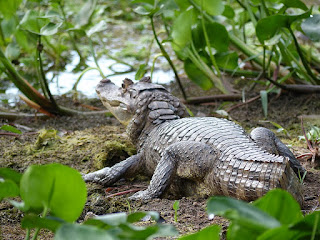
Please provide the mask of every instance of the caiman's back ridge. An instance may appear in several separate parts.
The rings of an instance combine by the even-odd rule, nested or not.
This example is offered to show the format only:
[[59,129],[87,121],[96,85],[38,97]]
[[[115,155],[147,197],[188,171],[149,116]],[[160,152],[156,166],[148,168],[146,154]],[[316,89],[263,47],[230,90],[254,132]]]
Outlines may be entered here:
[[254,129],[250,136],[238,125],[228,120],[210,117],[196,118],[184,118],[187,114],[183,105],[162,86],[150,83],[150,78],[145,78],[134,84],[131,80],[125,79],[121,89],[108,80],[102,80],[97,87],[97,92],[103,103],[117,118],[120,122],[127,126],[127,133],[136,146],[139,153],[113,166],[85,175],[84,180],[98,182],[104,184],[111,184],[123,177],[127,177],[142,173],[153,176],[148,188],[133,195],[132,199],[146,199],[159,197],[168,190],[186,195],[198,194],[203,195],[226,195],[249,201],[262,196],[271,189],[280,188],[288,190],[298,201],[302,202],[301,187],[296,174],[304,175],[305,170],[295,158],[288,148],[269,129],[261,128]]

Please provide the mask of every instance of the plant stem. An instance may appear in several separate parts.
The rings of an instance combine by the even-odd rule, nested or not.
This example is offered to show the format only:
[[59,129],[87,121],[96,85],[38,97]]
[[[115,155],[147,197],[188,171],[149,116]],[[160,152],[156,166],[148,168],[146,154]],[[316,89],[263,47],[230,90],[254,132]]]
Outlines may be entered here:
[[30,238],[30,229],[28,228],[27,227],[26,232],[25,240],[29,240]]
[[92,41],[91,37],[88,37],[91,51],[92,56],[97,67],[97,70],[98,68],[100,74],[102,78],[106,78],[105,77],[98,63],[95,52]]
[[[47,215],[48,211],[48,207],[45,206],[43,211],[41,215],[41,218],[43,218]],[[32,240],[36,240],[37,238],[37,236],[40,230],[40,228],[36,228],[35,234],[34,235],[32,239]]]
[[151,77],[150,75],[151,79],[152,79],[155,66],[155,63],[158,58],[164,55],[161,54],[163,53],[160,53],[156,55],[153,60],[152,66],[150,71],[151,73]]
[[179,87],[182,93],[184,99],[186,100],[187,98],[186,94],[184,90],[177,72],[175,67],[172,62],[168,54],[164,48],[163,47],[158,38],[156,33],[153,19],[153,15],[150,16],[151,25],[154,37],[163,55],[166,59],[171,67],[173,71]]
[[310,67],[303,54],[300,48],[300,46],[290,26],[289,25],[288,29],[294,41],[294,43],[300,58],[304,67],[306,71],[309,75],[312,78],[310,79],[313,84],[315,84],[319,83],[319,79],[315,76],[310,68]]
[[245,9],[248,13],[250,17],[251,21],[252,22],[255,27],[257,23],[256,17],[252,11],[251,7],[249,5],[248,0],[244,0],[244,3]]
[[41,36],[39,35],[37,50],[37,54],[38,56],[37,60],[39,64],[40,80],[42,83],[44,87],[44,90],[47,96],[49,97],[50,101],[54,107],[58,109],[58,106],[49,88],[44,71],[43,70],[43,65],[41,55],[42,48],[41,50],[42,46],[43,47],[41,43]]
[[208,36],[205,25],[204,21],[203,12],[202,10],[201,14],[202,14],[201,20],[202,28],[203,30],[206,43],[209,53],[209,54],[212,64],[217,72],[217,76],[220,77],[221,77],[221,73],[215,59],[214,54],[213,56],[212,51]]
[[87,68],[81,72],[81,73],[75,83],[72,89],[73,90],[77,91],[76,90],[78,85],[81,79],[85,73],[91,70],[98,70],[102,78],[106,78],[105,77],[103,74],[103,73],[100,68],[96,67],[89,67]]
[[11,80],[17,88],[31,100],[37,103],[47,107],[51,109],[52,105],[48,99],[47,99],[33,87],[20,75],[5,56],[2,50],[0,48],[0,61],[4,66],[6,68],[5,73],[9,76]]

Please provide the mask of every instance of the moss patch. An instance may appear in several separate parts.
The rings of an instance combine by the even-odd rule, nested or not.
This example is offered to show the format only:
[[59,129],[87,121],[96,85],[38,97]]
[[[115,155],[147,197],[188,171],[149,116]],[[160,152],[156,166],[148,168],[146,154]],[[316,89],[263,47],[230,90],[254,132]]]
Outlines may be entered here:
[[71,166],[83,172],[87,172],[96,170],[106,166],[110,166],[120,161],[125,159],[135,153],[135,148],[131,143],[120,127],[106,126],[102,126],[69,133],[65,133],[52,129],[49,130],[45,129],[40,130],[37,136],[24,136],[14,139],[4,139],[1,144],[4,151],[0,158],[0,167],[12,167],[22,171],[30,165],[35,164],[45,164],[53,162],[57,162]]

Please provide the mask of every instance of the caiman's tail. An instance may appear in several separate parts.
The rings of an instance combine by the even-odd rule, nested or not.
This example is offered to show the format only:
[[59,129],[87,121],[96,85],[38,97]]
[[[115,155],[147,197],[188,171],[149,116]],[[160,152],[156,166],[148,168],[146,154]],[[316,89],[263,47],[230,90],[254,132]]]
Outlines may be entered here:
[[289,158],[285,157],[275,156],[274,161],[251,161],[238,159],[231,163],[226,161],[216,168],[213,175],[216,176],[213,181],[215,190],[215,194],[219,195],[220,194],[233,197],[247,201],[252,201],[266,194],[270,190],[276,188],[281,188],[286,190],[302,205],[303,203],[302,186],[296,174],[290,166]]

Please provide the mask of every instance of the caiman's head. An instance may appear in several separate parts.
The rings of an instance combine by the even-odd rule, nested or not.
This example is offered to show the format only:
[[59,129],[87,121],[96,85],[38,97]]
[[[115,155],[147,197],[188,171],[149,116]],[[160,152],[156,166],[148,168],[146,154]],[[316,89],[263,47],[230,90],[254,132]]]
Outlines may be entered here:
[[130,137],[134,139],[138,137],[143,129],[148,126],[159,124],[165,121],[172,120],[185,116],[186,116],[185,108],[176,97],[172,96],[163,86],[151,83],[150,77],[146,77],[135,83],[129,79],[124,79],[123,82],[122,87],[118,87],[108,79],[101,80],[97,86],[96,91],[104,105],[123,125],[127,126],[127,132],[129,133]]

